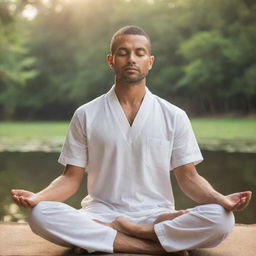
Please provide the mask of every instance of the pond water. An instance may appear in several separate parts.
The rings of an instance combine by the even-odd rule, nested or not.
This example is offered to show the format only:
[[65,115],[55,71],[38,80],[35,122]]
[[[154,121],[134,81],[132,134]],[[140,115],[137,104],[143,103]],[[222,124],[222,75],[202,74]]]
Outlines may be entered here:
[[[28,209],[21,209],[14,204],[10,196],[9,191],[13,188],[20,188],[36,192],[48,185],[50,181],[59,175],[63,171],[63,167],[57,163],[58,153],[28,152],[30,153],[12,152],[2,152],[0,155],[0,220],[3,221],[26,221],[28,214]],[[256,153],[231,153],[223,152],[203,151],[205,160],[197,166],[199,173],[207,179],[212,184],[215,189],[224,194],[230,194],[238,191],[251,190],[256,193]],[[245,211],[235,213],[237,223],[251,224],[256,222],[256,201],[254,196],[250,205]],[[176,201],[176,209],[183,209],[197,205],[185,196],[179,189],[172,174],[171,173],[174,189],[174,193]],[[86,176],[77,194],[66,202],[76,208],[80,208],[80,200],[87,194],[86,187]]]

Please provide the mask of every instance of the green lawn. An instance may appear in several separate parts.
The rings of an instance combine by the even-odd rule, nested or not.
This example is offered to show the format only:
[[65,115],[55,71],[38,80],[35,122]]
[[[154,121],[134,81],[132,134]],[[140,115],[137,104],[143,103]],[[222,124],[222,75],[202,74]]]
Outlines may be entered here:
[[44,121],[46,122],[0,122],[0,138],[5,137],[16,139],[22,138],[27,139],[46,139],[54,137],[64,137],[66,133],[68,126],[68,122],[50,122]]
[[247,140],[254,140],[256,143],[256,119],[217,119],[203,118],[197,119],[197,118],[191,120],[194,131],[198,139],[207,139],[205,138],[213,139],[236,140],[244,139]]
[[[256,152],[256,119],[248,119],[244,118],[228,119],[199,118],[191,119],[193,128],[201,148],[212,150],[221,150],[247,152]],[[53,150],[58,151],[63,143],[68,126],[68,122],[0,122],[0,151],[9,150],[36,151],[41,150],[49,151]]]
[[0,151],[22,151],[26,152],[31,151],[40,151],[53,152],[51,151],[59,152],[64,141],[65,135],[67,131],[68,126],[68,122],[0,122]]

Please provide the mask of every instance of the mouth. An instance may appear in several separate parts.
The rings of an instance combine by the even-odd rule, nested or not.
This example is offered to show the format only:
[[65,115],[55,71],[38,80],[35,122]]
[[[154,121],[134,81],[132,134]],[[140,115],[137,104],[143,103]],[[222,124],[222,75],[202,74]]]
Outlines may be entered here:
[[134,67],[127,67],[126,66],[125,71],[138,71],[138,69]]

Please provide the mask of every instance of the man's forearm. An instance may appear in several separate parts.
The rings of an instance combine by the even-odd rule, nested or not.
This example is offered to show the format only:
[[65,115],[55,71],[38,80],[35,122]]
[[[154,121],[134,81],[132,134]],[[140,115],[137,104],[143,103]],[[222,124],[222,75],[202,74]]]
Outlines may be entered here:
[[250,201],[252,195],[251,191],[238,192],[225,196],[218,192],[211,186],[207,180],[198,174],[196,169],[192,163],[175,168],[174,172],[179,185],[185,194],[193,200],[201,204],[215,203],[221,205],[229,211],[241,210],[245,209],[248,205]]
[[190,197],[193,200],[197,202],[202,204],[207,203],[217,203],[222,204],[223,200],[225,200],[225,197],[214,189],[208,182],[207,180],[202,177],[202,176],[199,175],[193,179],[190,180],[189,178],[185,181],[182,187],[182,189],[186,195]]
[[210,203],[217,203],[222,205],[225,201],[226,200],[225,196],[216,191],[209,183],[206,179],[199,175],[193,165],[189,166],[189,165],[175,173],[179,185],[183,192],[189,197],[193,200],[201,204]]
[[78,189],[80,184],[75,181],[64,175],[61,175],[50,183],[46,188],[37,193],[36,194],[36,195],[40,201],[59,201],[61,202],[66,200],[74,194]]
[[36,206],[39,202],[44,201],[64,201],[74,194],[78,189],[80,185],[84,175],[84,168],[76,166],[71,165],[67,165],[62,175],[61,175],[52,182],[44,189],[37,193],[25,190],[19,189],[12,189],[11,194],[13,199],[19,206],[24,207],[32,207]]

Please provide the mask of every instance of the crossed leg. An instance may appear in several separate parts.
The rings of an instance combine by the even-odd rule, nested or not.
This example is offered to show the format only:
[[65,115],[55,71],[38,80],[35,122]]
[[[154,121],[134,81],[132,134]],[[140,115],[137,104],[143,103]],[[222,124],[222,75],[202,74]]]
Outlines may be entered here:
[[48,240],[57,244],[72,247],[85,248],[88,252],[101,251],[112,253],[115,252],[138,253],[161,254],[168,252],[175,252],[195,248],[200,248],[213,247],[219,244],[230,232],[234,224],[234,219],[232,213],[225,210],[222,206],[214,204],[204,205],[199,206],[187,211],[172,212],[163,214],[157,217],[153,223],[149,224],[140,224],[134,223],[122,217],[118,217],[110,223],[106,223],[98,220],[94,220],[89,216],[65,204],[56,202],[45,202],[40,203],[32,209],[30,217],[30,224],[31,228],[35,233]]
[[[158,239],[154,230],[154,225],[162,221],[167,220],[171,220],[188,212],[184,210],[173,213],[166,213],[162,214],[151,224],[139,224],[132,222],[127,219],[123,217],[118,217],[110,223],[104,222],[97,220],[93,220],[96,222],[110,227],[118,231],[113,245],[114,249],[114,252],[138,253],[155,254],[165,254],[166,252],[161,245]],[[79,254],[85,251],[81,249],[76,247],[75,252]],[[186,255],[185,252],[179,252],[179,255]]]
[[[129,232],[124,230],[126,225],[122,225],[125,233],[111,227],[109,223],[105,223],[98,221],[93,221],[90,217],[71,207],[63,203],[47,201],[41,202],[32,209],[29,220],[30,226],[33,232],[46,239],[54,243],[72,248],[76,247],[75,251],[80,252],[88,251],[90,253],[96,251],[102,251],[111,253],[116,252],[137,253],[160,254],[166,253],[166,252],[159,242],[159,241],[136,237],[133,235],[128,235]],[[121,221],[119,222],[120,226],[122,226]],[[116,225],[119,221],[115,221]],[[122,220],[120,218],[116,220]]]
[[136,238],[153,240],[154,241],[159,242],[158,238],[154,230],[154,225],[163,221],[169,220],[173,220],[173,219],[182,215],[188,212],[187,210],[183,210],[171,213],[166,213],[159,215],[153,223],[149,224],[139,224],[129,221],[127,218],[123,217],[118,217],[113,221],[110,223],[104,222],[97,220],[93,220],[101,224],[111,227],[116,230],[129,236],[136,237]]
[[[159,242],[152,241],[143,239],[139,239],[134,237],[132,237],[120,232],[117,232],[113,246],[114,248],[114,252],[138,253],[153,254],[165,254],[166,252],[160,244]],[[76,247],[75,249],[74,247],[74,252],[77,254],[82,254],[86,252],[84,249]]]
[[150,224],[140,224],[134,223],[123,217],[118,217],[110,223],[94,220],[99,223],[110,227],[127,236],[126,239],[129,240],[128,237],[139,240],[138,243],[139,247],[134,248],[128,242],[120,240],[118,235],[114,242],[114,251],[127,252],[131,250],[130,252],[145,253],[148,247],[146,246],[151,246],[150,252],[157,254],[159,253],[158,248],[165,250],[161,252],[174,252],[196,248],[206,248],[215,247],[225,239],[232,230],[234,223],[234,217],[232,213],[225,210],[222,206],[215,204],[206,204],[193,208],[188,211],[181,211],[174,213],[166,213],[158,216],[154,222]]

